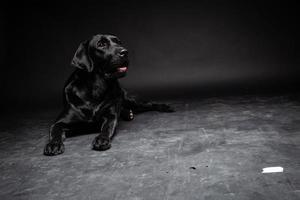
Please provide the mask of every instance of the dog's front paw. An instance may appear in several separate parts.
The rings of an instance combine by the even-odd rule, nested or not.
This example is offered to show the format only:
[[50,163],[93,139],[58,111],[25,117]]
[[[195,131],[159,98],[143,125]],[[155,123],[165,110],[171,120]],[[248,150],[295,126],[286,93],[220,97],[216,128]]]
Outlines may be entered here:
[[49,156],[53,156],[58,155],[64,153],[64,149],[65,150],[63,142],[60,140],[53,140],[51,141],[47,144],[46,145],[44,149],[44,155]]
[[158,104],[154,105],[156,106],[157,111],[162,112],[175,112],[175,111],[170,105],[166,104]]
[[103,151],[107,150],[111,148],[111,144],[109,139],[104,137],[97,136],[94,140],[92,144],[92,149],[95,150],[99,151]]

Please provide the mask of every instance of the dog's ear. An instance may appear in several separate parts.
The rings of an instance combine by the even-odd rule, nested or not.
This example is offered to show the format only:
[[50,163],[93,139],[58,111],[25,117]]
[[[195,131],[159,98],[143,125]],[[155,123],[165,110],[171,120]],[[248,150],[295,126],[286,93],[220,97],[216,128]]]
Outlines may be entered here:
[[85,40],[87,41],[82,42],[79,46],[71,62],[71,65],[87,71],[90,72],[93,70],[94,66],[94,64],[91,58],[89,52],[90,54],[89,45],[89,40]]

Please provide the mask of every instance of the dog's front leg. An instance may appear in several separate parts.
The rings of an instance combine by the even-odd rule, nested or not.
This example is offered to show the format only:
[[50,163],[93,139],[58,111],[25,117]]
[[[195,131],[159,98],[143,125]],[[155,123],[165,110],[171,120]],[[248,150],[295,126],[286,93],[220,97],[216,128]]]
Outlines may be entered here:
[[46,145],[44,149],[44,155],[51,156],[52,156],[64,153],[63,135],[63,125],[60,123],[56,123],[52,125],[50,129],[50,134],[49,141]]
[[111,141],[113,136],[115,132],[118,121],[118,109],[114,106],[110,108],[109,108],[107,112],[105,113],[104,113],[102,118],[103,120],[101,128],[100,133],[94,140],[92,144],[92,148],[95,150],[102,151],[104,151],[110,148],[111,148]]

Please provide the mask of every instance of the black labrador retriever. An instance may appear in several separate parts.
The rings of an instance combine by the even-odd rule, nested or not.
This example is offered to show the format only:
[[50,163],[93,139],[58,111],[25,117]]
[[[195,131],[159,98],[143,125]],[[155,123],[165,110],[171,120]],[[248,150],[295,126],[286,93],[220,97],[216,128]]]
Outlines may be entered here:
[[121,88],[118,79],[125,76],[128,69],[129,62],[128,57],[128,51],[122,46],[120,41],[116,36],[110,35],[101,35],[99,34],[94,36],[89,40],[82,42],[77,50],[71,63],[76,69],[65,84],[64,91],[64,109],[50,129],[50,135],[49,140],[44,149],[44,155],[51,156],[60,154],[64,152],[64,146],[63,141],[65,137],[66,133],[75,132],[79,130],[83,131],[90,130],[99,132],[99,135],[93,140],[92,147],[94,150],[103,151],[111,148],[111,141],[115,131],[119,118],[126,120],[132,120],[135,113],[150,111],[172,112],[174,111],[169,105],[150,102],[140,102],[133,98],[128,96],[125,90]]

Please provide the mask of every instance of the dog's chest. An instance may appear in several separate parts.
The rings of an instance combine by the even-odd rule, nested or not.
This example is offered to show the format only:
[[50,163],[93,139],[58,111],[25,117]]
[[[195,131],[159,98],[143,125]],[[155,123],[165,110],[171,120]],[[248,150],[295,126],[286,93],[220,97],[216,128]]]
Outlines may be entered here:
[[101,81],[101,79],[97,79],[96,77],[96,79],[93,83],[91,89],[91,94],[94,98],[98,99],[102,97],[103,97],[104,94],[106,89],[107,89],[108,86],[107,85],[104,81]]
[[121,90],[119,85],[117,81],[112,81],[108,82],[103,80],[103,79],[96,77],[96,78],[93,82],[91,89],[91,95],[92,95],[94,99],[98,99],[99,100],[104,98],[108,99],[111,98],[111,99],[119,97],[121,94]]

